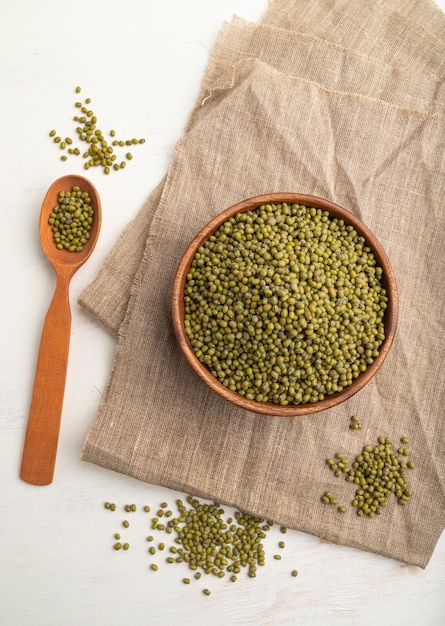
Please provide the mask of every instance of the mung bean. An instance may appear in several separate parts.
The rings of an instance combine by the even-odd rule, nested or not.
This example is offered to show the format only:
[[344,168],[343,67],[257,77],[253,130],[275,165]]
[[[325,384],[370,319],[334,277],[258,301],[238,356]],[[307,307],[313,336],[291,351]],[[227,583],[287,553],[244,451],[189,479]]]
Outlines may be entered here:
[[[84,115],[75,115],[73,119],[82,125],[76,128],[79,140],[90,144],[88,149],[84,155],[85,161],[83,167],[87,170],[91,167],[101,166],[105,174],[109,174],[112,169],[116,171],[124,168],[123,164],[112,167],[110,162],[115,160],[116,156],[113,152],[113,145],[135,145],[145,143],[145,139],[131,139],[126,142],[114,140],[111,145],[109,145],[102,132],[97,126],[97,117],[92,109],[88,106],[91,102],[91,98],[85,98],[85,105],[81,101],[77,101],[73,104]],[[65,150],[66,144],[71,145],[74,141],[68,137],[63,143],[60,136],[56,136],[56,132],[54,129],[49,132],[50,137],[57,143],[61,143],[60,148]],[[76,149],[68,153],[71,155],[80,155],[80,150]],[[77,86],[75,90],[76,95],[81,92],[81,87]],[[116,131],[111,129],[110,136],[113,137],[116,135]],[[133,159],[131,154],[129,157],[127,152],[127,160]],[[65,154],[62,160],[66,161],[68,158]]]
[[283,405],[314,403],[347,387],[376,359],[385,336],[384,319],[388,298],[382,283],[383,273],[367,243],[353,227],[321,210],[297,204],[266,204],[229,218],[197,250],[186,278],[184,293],[184,318],[185,330],[196,356],[225,387],[249,399]]
[[[347,468],[345,475],[345,480],[353,483],[357,486],[355,496],[351,503],[357,510],[357,516],[366,516],[372,518],[376,515],[380,515],[382,511],[388,504],[388,499],[392,493],[396,496],[398,504],[405,505],[411,497],[412,493],[408,486],[405,469],[413,469],[416,465],[411,461],[406,462],[405,458],[409,453],[406,448],[400,447],[396,452],[393,448],[391,439],[381,436],[374,445],[365,445],[350,466],[342,453],[336,453],[337,459],[342,458]],[[335,499],[327,491],[321,498],[324,503],[332,503]],[[328,462],[330,468],[336,476],[335,465]],[[338,510],[342,512],[347,512],[345,507],[339,505]]]
[[48,219],[48,223],[51,227],[55,244],[58,249],[65,249],[71,252],[78,252],[82,251],[83,247],[90,237],[90,232],[92,228],[94,216],[94,210],[91,203],[91,198],[87,192],[83,191],[77,186],[73,186],[71,191],[61,191],[58,195],[57,204],[53,209]]

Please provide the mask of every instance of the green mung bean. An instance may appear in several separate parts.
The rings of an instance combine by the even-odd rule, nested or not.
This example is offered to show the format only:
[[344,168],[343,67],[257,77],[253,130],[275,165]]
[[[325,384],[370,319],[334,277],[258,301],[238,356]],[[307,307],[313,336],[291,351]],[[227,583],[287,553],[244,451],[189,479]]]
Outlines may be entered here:
[[[126,142],[114,140],[111,145],[109,145],[102,132],[97,126],[98,119],[93,110],[87,106],[91,103],[91,99],[86,97],[84,106],[79,100],[73,104],[84,115],[76,115],[72,118],[81,125],[76,128],[79,140],[90,144],[89,148],[84,155],[85,161],[83,167],[87,169],[98,166],[102,167],[105,174],[109,174],[112,170],[117,170],[124,169],[122,165],[110,167],[117,156],[113,152],[113,145],[123,146],[127,143],[129,145],[143,144],[145,139],[131,139]],[[68,137],[62,142],[61,137],[56,136],[56,130],[51,130],[49,134],[57,144],[61,142],[70,145],[74,141]],[[68,154],[71,155],[80,155],[80,150],[76,149]],[[110,136],[113,137],[116,135],[116,131],[111,129]],[[75,92],[80,93],[81,89],[79,86],[75,88]],[[128,152],[127,157],[128,160],[132,159],[132,155],[128,156]],[[62,144],[61,149],[66,148]],[[61,160],[67,160],[67,157]]]
[[91,198],[87,192],[82,192],[78,186],[73,186],[71,191],[62,191],[58,194],[57,205],[53,209],[47,221],[51,227],[53,235],[53,239],[58,249],[65,249],[72,252],[80,252],[87,241],[90,237],[90,232],[92,228],[94,216],[94,210],[91,204]]
[[357,416],[353,415],[352,415],[350,419],[350,423],[349,428],[352,430],[358,430],[362,428],[362,425],[360,420]]
[[[156,530],[173,535],[172,539],[176,545],[167,545],[162,542],[148,548],[148,553],[153,556],[159,551],[168,549],[171,554],[165,560],[167,564],[183,563],[192,571],[195,579],[199,580],[203,574],[212,575],[218,578],[224,578],[227,574],[234,583],[242,570],[246,569],[248,578],[256,578],[257,568],[266,564],[266,555],[263,541],[274,522],[237,511],[225,520],[224,509],[219,503],[204,503],[189,495],[185,501],[177,500],[177,514],[168,507],[168,502],[163,502],[156,514],[150,521]],[[121,533],[115,533],[115,550],[130,550],[130,542],[120,543]],[[159,524],[160,510],[168,520],[164,525]],[[123,507],[127,512],[136,510],[136,505],[127,504]],[[130,525],[127,519],[121,522],[126,529]],[[154,535],[150,535],[145,538],[149,542],[154,541]],[[278,546],[284,550],[285,545],[284,541],[279,541]],[[183,578],[184,584],[190,584],[191,578]],[[272,557],[278,561],[282,558],[279,553]],[[151,564],[150,569],[157,571],[158,565]],[[150,508],[146,504],[142,509],[150,513]],[[106,502],[104,506],[109,510],[112,503]],[[280,532],[285,533],[288,529],[282,525]]]
[[[350,466],[346,463],[348,468],[344,478],[348,482],[352,482],[357,486],[355,496],[351,503],[357,510],[357,516],[366,516],[372,518],[376,515],[380,515],[382,511],[388,504],[388,499],[392,493],[396,496],[398,504],[405,505],[411,497],[413,492],[409,489],[405,471],[414,468],[414,463],[410,461],[406,462],[405,458],[408,454],[408,449],[401,447],[394,451],[391,439],[382,436],[377,439],[377,445],[365,445]],[[332,502],[331,494],[325,493],[322,497],[322,502]],[[337,453],[336,457],[345,459],[344,455]],[[335,475],[334,466],[328,463]],[[342,512],[345,507],[341,506],[337,509]]]
[[196,356],[225,387],[250,399],[284,405],[316,402],[349,386],[376,358],[385,336],[384,319],[388,298],[382,283],[383,273],[366,242],[353,227],[321,210],[297,204],[264,205],[229,218],[197,250],[186,278],[184,293],[184,318],[185,330]]

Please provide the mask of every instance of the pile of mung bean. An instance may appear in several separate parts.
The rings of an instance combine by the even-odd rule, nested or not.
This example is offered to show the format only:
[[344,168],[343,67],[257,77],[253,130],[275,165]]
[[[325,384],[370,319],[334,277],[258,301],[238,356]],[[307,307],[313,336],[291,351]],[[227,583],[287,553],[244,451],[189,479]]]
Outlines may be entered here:
[[[415,462],[406,459],[410,453],[406,446],[409,442],[408,437],[402,437],[400,446],[395,450],[391,439],[380,435],[374,445],[365,445],[351,464],[343,453],[338,452],[331,458],[326,459],[327,464],[336,477],[344,476],[345,480],[356,485],[356,491],[351,504],[356,510],[358,516],[366,516],[371,518],[382,513],[382,509],[388,506],[391,494],[395,495],[399,505],[406,505],[413,494],[407,481],[407,470],[415,469]],[[326,504],[337,504],[337,498],[326,491],[321,497],[321,501]],[[346,507],[337,507],[342,512],[346,512]]]
[[[273,522],[237,511],[231,516],[225,518],[225,510],[217,503],[204,503],[189,495],[185,501],[177,500],[175,512],[166,502],[161,503],[157,510],[153,512],[149,504],[143,507],[144,513],[151,513],[149,520],[151,533],[147,537],[149,557],[162,556],[167,564],[184,564],[193,574],[192,578],[182,577],[183,584],[190,584],[192,579],[198,580],[204,575],[210,575],[220,579],[227,577],[231,582],[235,582],[244,570],[249,578],[256,578],[258,568],[266,565],[266,555],[264,543],[266,536],[273,526]],[[124,519],[121,526],[126,530],[114,533],[114,551],[129,550],[130,542],[123,542],[121,533],[127,531],[131,525],[129,519]],[[122,509],[127,513],[137,512],[136,504],[126,504]],[[154,560],[149,563],[149,569],[154,572],[159,571],[159,563]],[[115,503],[105,502],[105,509],[116,511]],[[277,543],[280,550],[286,548],[283,540]],[[278,551],[274,556],[274,560],[281,560],[281,555]],[[294,577],[298,575],[298,571],[294,569],[290,574]],[[210,592],[206,587],[202,593],[210,596]],[[286,527],[279,527],[282,533],[286,532]],[[165,542],[166,537],[170,537],[169,546]],[[160,541],[159,532],[165,538]]]
[[94,216],[94,210],[91,204],[91,198],[88,192],[82,190],[77,186],[73,186],[71,191],[60,191],[58,195],[58,202],[51,212],[48,222],[52,229],[53,238],[57,248],[61,250],[65,249],[71,252],[80,252],[90,237],[90,232],[93,224]]
[[[73,119],[77,124],[76,131],[78,139],[82,142],[88,144],[88,148],[82,152],[78,147],[73,147],[74,143],[71,137],[62,138],[54,128],[48,134],[64,153],[60,156],[62,161],[66,161],[69,156],[82,156],[84,160],[84,170],[99,166],[103,168],[104,173],[108,174],[112,171],[118,171],[125,168],[127,162],[133,160],[133,154],[129,151],[129,147],[146,143],[144,138],[117,139],[115,129],[108,132],[112,140],[107,140],[102,131],[98,127],[98,118],[90,107],[92,99],[86,98],[84,102],[76,101],[75,106],[79,111],[80,115],[75,115]],[[126,150],[124,158],[118,161],[114,150],[119,147]],[[81,87],[77,86],[75,90],[76,94],[81,93]]]
[[388,298],[382,283],[383,272],[365,239],[350,225],[321,209],[283,202],[279,204],[267,204],[229,218],[197,250],[188,273],[184,290],[185,330],[196,356],[223,385],[250,400],[286,405],[316,402],[349,386],[376,358],[385,336],[384,319]]

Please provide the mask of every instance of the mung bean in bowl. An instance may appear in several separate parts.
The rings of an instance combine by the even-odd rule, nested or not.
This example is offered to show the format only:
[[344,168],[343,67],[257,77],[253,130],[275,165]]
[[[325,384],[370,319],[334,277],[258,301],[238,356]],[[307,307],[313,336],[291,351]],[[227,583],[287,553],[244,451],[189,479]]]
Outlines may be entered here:
[[188,246],[178,266],[174,282],[172,308],[174,329],[181,349],[191,367],[209,388],[238,407],[257,413],[280,416],[306,415],[328,409],[348,399],[360,390],[373,378],[388,354],[396,331],[398,312],[398,297],[395,276],[386,253],[377,238],[362,221],[345,209],[327,200],[308,195],[292,193],[275,193],[254,197],[231,206],[214,217],[196,236]]

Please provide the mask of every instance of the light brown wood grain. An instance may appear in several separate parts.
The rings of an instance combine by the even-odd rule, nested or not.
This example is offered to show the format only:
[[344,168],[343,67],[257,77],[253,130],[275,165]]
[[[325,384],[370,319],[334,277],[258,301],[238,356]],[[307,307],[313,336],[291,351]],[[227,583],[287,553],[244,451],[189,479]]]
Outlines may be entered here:
[[[339,205],[324,199],[304,194],[290,193],[271,193],[250,198],[228,208],[217,215],[197,234],[186,250],[178,266],[173,285],[172,305],[173,325],[181,349],[191,367],[210,389],[228,401],[241,408],[252,412],[283,417],[311,414],[328,409],[350,398],[366,385],[373,377],[386,359],[395,335],[398,316],[398,295],[396,279],[388,257],[376,236],[361,220]],[[224,387],[196,357],[184,328],[184,290],[187,274],[199,246],[213,234],[221,224],[236,213],[252,210],[262,204],[279,202],[297,203],[325,210],[333,217],[344,219],[346,223],[351,224],[367,241],[384,272],[383,283],[388,293],[389,301],[385,317],[385,338],[377,356],[371,365],[346,388],[315,403],[282,406],[268,402],[258,402],[247,399],[241,395]]]
[[[53,479],[58,443],[65,387],[70,342],[71,314],[69,299],[69,287],[72,276],[87,260],[93,251],[100,231],[101,221],[101,203],[97,191],[90,181],[80,176],[68,175],[56,180],[47,191],[41,207],[39,229],[43,251],[54,268],[56,275],[56,285],[54,295],[45,318],[40,345],[22,458],[20,477],[26,482],[37,485],[46,485],[52,483]],[[54,242],[51,227],[47,222],[53,207],[57,205],[57,198],[60,191],[70,191],[75,185],[90,195],[94,212],[94,218],[89,240],[81,252],[70,252],[66,250],[58,250]]]

